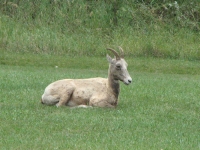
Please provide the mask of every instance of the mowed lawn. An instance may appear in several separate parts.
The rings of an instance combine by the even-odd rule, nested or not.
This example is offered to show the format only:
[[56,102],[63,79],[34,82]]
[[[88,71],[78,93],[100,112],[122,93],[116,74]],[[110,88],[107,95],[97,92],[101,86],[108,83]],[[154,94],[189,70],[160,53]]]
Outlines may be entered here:
[[[89,109],[80,108],[72,109],[67,107],[57,108],[54,106],[45,106],[40,103],[40,99],[46,86],[53,81],[65,78],[87,78],[100,76],[107,77],[107,70],[101,68],[93,69],[85,69],[60,67],[56,68],[53,66],[42,67],[29,65],[24,66],[0,65],[0,150],[7,150],[39,149],[58,150],[65,149],[76,150],[133,150],[147,150],[151,149],[160,150],[195,150],[200,149],[200,74],[180,74],[170,73],[137,71],[130,67],[129,72],[133,79],[133,83],[128,86],[121,83],[121,89],[119,105],[116,109],[100,108],[87,108]],[[101,63],[107,63],[103,60]]]

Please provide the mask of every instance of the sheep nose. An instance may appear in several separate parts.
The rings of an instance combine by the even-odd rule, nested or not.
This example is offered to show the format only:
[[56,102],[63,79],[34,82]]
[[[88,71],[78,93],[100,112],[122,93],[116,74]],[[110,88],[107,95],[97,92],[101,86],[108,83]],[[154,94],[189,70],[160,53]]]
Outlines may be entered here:
[[129,79],[128,82],[131,83],[132,81],[133,80]]

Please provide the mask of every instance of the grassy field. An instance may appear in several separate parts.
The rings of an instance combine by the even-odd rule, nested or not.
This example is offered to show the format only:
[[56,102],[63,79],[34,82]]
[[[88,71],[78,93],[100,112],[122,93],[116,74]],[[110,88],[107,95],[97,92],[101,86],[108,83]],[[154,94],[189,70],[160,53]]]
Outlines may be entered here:
[[135,149],[141,150],[152,149],[165,150],[170,149],[189,150],[195,150],[200,149],[200,119],[200,103],[199,99],[200,95],[200,67],[199,62],[192,61],[143,58],[128,59],[129,67],[129,71],[133,79],[133,83],[129,86],[121,85],[120,101],[118,107],[114,109],[91,108],[87,109],[71,109],[67,107],[59,108],[41,105],[40,99],[45,87],[50,83],[56,80],[64,78],[87,78],[100,76],[107,77],[107,68],[106,58],[94,58],[83,57],[76,61],[78,58],[66,57],[65,61],[61,56],[27,55],[15,55],[16,57],[8,53],[4,53],[1,57],[0,64],[0,96],[1,94],[0,105],[1,112],[0,119],[0,139],[0,146],[2,150],[13,149],[72,149],[76,150],[101,149],[128,149],[126,150]]
[[138,1],[134,0],[124,1],[118,0],[106,1],[108,0],[96,1],[81,0],[75,1],[60,1],[62,0],[53,1],[45,0],[41,1],[29,0],[29,3],[25,0],[12,0],[12,2],[4,1],[0,2],[0,51],[5,51],[13,53],[49,54],[54,55],[87,56],[105,56],[105,47],[114,47],[121,46],[125,49],[128,56],[135,57],[148,57],[180,59],[195,60],[200,60],[200,3],[196,1],[192,2],[179,0],[173,2],[170,0],[155,0],[151,1],[147,0]]
[[[131,150],[146,150],[150,149],[161,150],[200,150],[200,62],[200,3],[196,1],[147,0],[138,1],[134,0],[127,1],[115,0],[110,1],[104,0],[100,1],[80,0],[76,1],[46,0],[41,1],[29,0],[13,0],[11,1],[0,1],[0,122],[0,150],[42,149],[77,150]],[[119,105],[116,109],[107,109],[99,108],[83,109],[59,108],[41,105],[40,100],[46,86],[53,81],[65,78],[87,78],[100,76],[107,77],[108,64],[105,57],[107,52],[105,48],[110,47],[115,49],[120,45],[125,51],[125,56],[129,65],[128,70],[133,79],[133,83],[128,86],[121,84],[121,89]]]

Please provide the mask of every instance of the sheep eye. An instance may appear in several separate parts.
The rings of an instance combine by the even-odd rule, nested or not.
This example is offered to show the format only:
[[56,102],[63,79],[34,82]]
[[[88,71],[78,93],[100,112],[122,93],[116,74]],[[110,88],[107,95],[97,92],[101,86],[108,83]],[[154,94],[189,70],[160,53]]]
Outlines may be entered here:
[[117,70],[121,70],[121,66],[119,65],[117,65],[116,68]]

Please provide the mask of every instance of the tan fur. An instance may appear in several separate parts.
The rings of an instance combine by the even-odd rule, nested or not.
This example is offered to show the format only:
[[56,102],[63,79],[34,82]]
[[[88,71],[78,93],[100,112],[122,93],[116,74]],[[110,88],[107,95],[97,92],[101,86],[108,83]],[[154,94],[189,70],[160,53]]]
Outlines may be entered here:
[[[119,80],[123,81],[127,85],[131,83],[132,80],[127,70],[127,64],[123,58],[113,59],[111,59],[111,57],[107,55],[107,58],[110,64],[108,72],[108,79],[104,78],[100,78],[80,79],[65,79],[54,82],[47,86],[42,96],[42,100],[41,101],[43,104],[60,106],[81,107],[89,107],[93,106],[98,107],[108,107],[113,108],[117,106],[118,102],[118,96],[120,91],[119,84]],[[116,66],[121,66],[120,71],[118,67]]]

